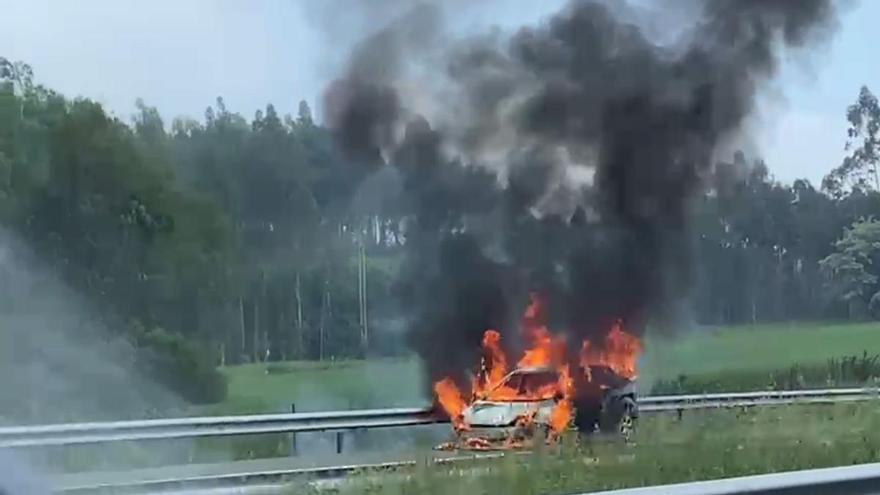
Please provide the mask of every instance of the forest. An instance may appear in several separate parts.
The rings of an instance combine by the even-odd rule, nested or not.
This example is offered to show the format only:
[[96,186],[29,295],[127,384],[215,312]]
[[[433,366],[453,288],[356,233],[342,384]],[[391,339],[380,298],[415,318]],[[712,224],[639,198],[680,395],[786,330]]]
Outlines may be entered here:
[[[214,367],[247,362],[293,360],[330,360],[406,353],[405,329],[396,307],[401,299],[395,277],[407,239],[408,215],[379,201],[372,191],[401,186],[392,168],[369,170],[340,152],[331,131],[318,122],[304,100],[295,115],[279,115],[271,103],[248,118],[227,108],[219,96],[200,119],[179,117],[167,122],[156,109],[138,99],[131,119],[119,117],[89,98],[69,98],[38,83],[28,64],[0,58],[0,227],[21,239],[64,282],[98,309],[105,327],[187,372],[167,372],[170,382],[212,375]],[[852,105],[841,111],[840,132],[848,132],[847,158],[841,163],[831,163],[822,185],[799,179],[790,184],[778,182],[760,159],[739,152],[715,165],[693,207],[692,240],[696,247],[694,290],[686,298],[695,324],[711,326],[786,321],[880,319],[880,149],[880,106],[869,88],[863,88]],[[212,402],[223,392],[204,387],[183,388],[192,401]]]

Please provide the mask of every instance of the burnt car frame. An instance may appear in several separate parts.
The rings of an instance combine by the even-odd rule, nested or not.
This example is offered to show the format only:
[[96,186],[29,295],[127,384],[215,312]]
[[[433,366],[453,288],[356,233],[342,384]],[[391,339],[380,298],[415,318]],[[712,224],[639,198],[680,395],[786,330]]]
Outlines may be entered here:
[[[463,420],[470,427],[461,434],[466,437],[479,437],[491,440],[498,440],[517,437],[523,427],[520,420],[527,415],[531,417],[527,427],[548,433],[552,411],[563,397],[536,399],[528,398],[540,386],[558,381],[558,371],[548,367],[517,368],[507,374],[494,388],[506,386],[519,391],[518,398],[500,400],[476,399],[464,411]],[[586,434],[618,432],[628,441],[638,416],[637,393],[636,382],[622,377],[603,366],[590,366],[590,374],[580,373],[584,377],[574,388],[579,392],[573,399],[575,410],[573,421],[579,431]]]

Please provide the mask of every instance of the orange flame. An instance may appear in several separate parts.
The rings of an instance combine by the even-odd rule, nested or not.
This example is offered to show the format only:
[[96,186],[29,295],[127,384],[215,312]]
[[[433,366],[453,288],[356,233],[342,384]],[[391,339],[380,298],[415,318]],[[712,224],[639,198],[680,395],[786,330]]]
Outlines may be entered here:
[[564,337],[554,337],[546,326],[546,318],[543,303],[537,294],[532,294],[531,299],[523,318],[523,328],[526,339],[531,342],[531,347],[526,350],[518,363],[518,367],[547,367],[559,365],[565,358],[566,350]]
[[568,365],[564,365],[558,370],[560,371],[558,388],[562,391],[562,398],[553,410],[551,414],[549,425],[554,436],[560,435],[569,425],[573,416],[573,409],[572,398],[574,394],[574,386]]
[[506,356],[501,346],[501,334],[495,330],[487,330],[484,334],[482,343],[483,351],[483,357],[482,366],[473,390],[476,397],[481,398],[485,398],[486,393],[491,390],[502,381],[508,371]]
[[463,413],[467,405],[458,387],[451,378],[445,378],[435,383],[434,388],[435,393],[440,404],[451,420],[456,431],[467,426],[463,423]]
[[621,321],[616,321],[605,338],[604,348],[596,349],[589,340],[583,340],[580,361],[581,366],[587,370],[589,366],[601,365],[606,366],[620,376],[631,380],[637,378],[637,360],[643,349],[640,338],[623,331]]

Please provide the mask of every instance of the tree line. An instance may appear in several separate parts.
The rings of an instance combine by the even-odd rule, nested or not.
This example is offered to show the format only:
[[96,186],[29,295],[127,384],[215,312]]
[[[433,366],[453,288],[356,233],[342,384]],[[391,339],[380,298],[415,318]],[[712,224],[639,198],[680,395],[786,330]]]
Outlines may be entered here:
[[695,238],[698,248],[694,307],[698,323],[707,324],[736,324],[794,320],[848,320],[880,317],[880,237],[878,179],[880,116],[877,98],[864,86],[855,102],[847,110],[848,154],[840,165],[831,169],[818,190],[807,179],[784,184],[772,179],[765,164],[759,159],[750,164],[742,153],[736,153],[732,162],[716,164],[709,189],[696,206]]
[[[0,57],[0,224],[21,237],[64,281],[95,304],[110,327],[139,345],[170,349],[199,347],[200,359],[213,365],[295,359],[335,359],[404,351],[394,307],[394,277],[405,241],[405,217],[360,197],[363,187],[383,187],[384,176],[362,180],[365,172],[338,153],[329,130],[316,122],[304,101],[295,116],[279,115],[271,103],[249,119],[228,109],[219,97],[201,119],[179,118],[167,124],[157,110],[138,100],[134,117],[126,122],[87,98],[70,99],[36,82],[29,66]],[[787,320],[867,318],[879,314],[880,228],[873,218],[880,215],[876,150],[880,120],[876,98],[865,88],[847,115],[852,146],[846,161],[831,171],[819,190],[804,179],[787,185],[774,180],[760,161],[750,161],[741,153],[715,167],[707,192],[695,200],[693,238],[698,247],[693,302],[695,318],[702,324],[729,324]]]

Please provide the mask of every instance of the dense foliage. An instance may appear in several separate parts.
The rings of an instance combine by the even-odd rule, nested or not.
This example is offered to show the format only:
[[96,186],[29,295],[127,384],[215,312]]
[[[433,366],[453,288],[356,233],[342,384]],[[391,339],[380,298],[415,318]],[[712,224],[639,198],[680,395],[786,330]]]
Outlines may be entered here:
[[[297,119],[280,119],[270,104],[249,122],[226,109],[221,98],[206,112],[204,122],[176,119],[168,129],[156,110],[138,101],[135,119],[129,124],[106,112],[100,104],[84,99],[71,100],[33,82],[29,66],[0,59],[0,222],[22,237],[73,288],[89,297],[124,335],[141,335],[137,328],[157,328],[195,340],[222,361],[355,356],[362,353],[362,293],[379,300],[387,289],[393,261],[377,249],[384,241],[376,218],[359,218],[340,206],[347,199],[334,166],[338,164],[328,132],[313,123],[309,108],[303,103]],[[377,312],[364,313],[374,320],[382,316]]]
[[[174,356],[175,365],[145,359],[146,368],[184,370],[194,377],[208,375],[206,365],[282,359],[330,359],[401,350],[391,291],[406,219],[380,206],[358,204],[360,187],[384,187],[381,176],[362,182],[364,171],[345,160],[336,150],[329,130],[316,123],[304,101],[295,117],[279,115],[271,104],[249,120],[227,109],[219,97],[200,120],[176,119],[168,125],[155,109],[138,100],[133,120],[125,122],[89,99],[69,99],[36,83],[29,66],[0,58],[0,224],[19,235],[65,282],[100,308],[111,328],[150,352]],[[699,253],[693,302],[698,323],[717,324],[800,319],[863,318],[878,313],[880,227],[871,219],[880,213],[880,199],[875,182],[877,127],[876,99],[866,88],[849,112],[852,155],[830,175],[821,191],[802,179],[789,185],[775,182],[761,162],[751,163],[741,154],[715,167],[706,192],[694,206],[694,237]],[[184,394],[199,402],[216,399],[212,379],[192,378],[207,383],[201,391]]]

